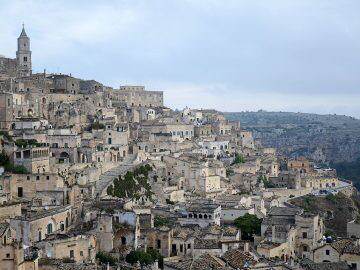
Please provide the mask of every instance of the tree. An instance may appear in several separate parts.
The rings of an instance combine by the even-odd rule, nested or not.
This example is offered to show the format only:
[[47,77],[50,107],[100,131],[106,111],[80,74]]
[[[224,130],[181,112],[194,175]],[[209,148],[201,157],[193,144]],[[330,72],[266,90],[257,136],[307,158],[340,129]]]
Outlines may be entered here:
[[235,160],[234,158],[233,164],[236,164],[245,163],[245,160],[243,156],[237,153],[235,155]]
[[168,218],[161,216],[155,216],[154,221],[154,226],[156,227],[160,227],[169,225],[170,221],[169,222]]
[[9,158],[4,151],[0,153],[0,166],[3,166],[6,172],[10,172],[16,174],[27,174],[28,172],[26,168],[24,166],[20,165],[15,165],[11,162]]
[[131,251],[126,257],[126,262],[131,263],[129,264],[134,264],[138,262],[139,262],[141,266],[144,266],[152,264],[155,260],[152,256],[152,255],[146,252],[138,250],[134,250],[136,251]]
[[254,234],[259,235],[261,232],[261,222],[262,220],[258,218],[254,215],[246,213],[244,216],[236,218],[234,222],[235,226],[241,230],[243,240],[248,240],[252,239]]
[[115,265],[115,264],[117,261],[118,260],[109,254],[105,252],[101,251],[99,251],[96,255],[96,259],[98,259],[100,263],[105,264],[109,263],[111,265]]

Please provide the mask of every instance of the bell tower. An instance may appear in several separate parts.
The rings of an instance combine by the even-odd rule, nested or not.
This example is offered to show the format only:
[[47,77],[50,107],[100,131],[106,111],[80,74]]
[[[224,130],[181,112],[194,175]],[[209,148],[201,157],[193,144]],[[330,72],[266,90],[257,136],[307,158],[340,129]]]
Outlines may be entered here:
[[22,31],[21,33],[17,40],[18,46],[16,54],[18,76],[22,77],[24,76],[28,76],[32,74],[32,63],[31,58],[30,43],[30,39],[27,35],[25,31],[24,24],[23,25]]

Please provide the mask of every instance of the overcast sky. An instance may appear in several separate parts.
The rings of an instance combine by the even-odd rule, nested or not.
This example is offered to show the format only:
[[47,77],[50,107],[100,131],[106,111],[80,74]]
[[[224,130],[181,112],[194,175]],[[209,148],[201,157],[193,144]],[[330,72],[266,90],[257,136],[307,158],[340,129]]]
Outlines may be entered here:
[[236,111],[266,109],[271,110],[345,114],[360,117],[360,0],[175,0],[77,1],[16,1],[0,0],[0,54],[15,58],[16,42],[23,21],[31,42],[33,57],[33,68],[35,72],[41,71],[69,73],[79,78],[94,79],[113,87],[125,84],[144,85],[150,90],[165,90],[165,104],[173,108],[193,107],[200,108],[214,108],[225,111]]

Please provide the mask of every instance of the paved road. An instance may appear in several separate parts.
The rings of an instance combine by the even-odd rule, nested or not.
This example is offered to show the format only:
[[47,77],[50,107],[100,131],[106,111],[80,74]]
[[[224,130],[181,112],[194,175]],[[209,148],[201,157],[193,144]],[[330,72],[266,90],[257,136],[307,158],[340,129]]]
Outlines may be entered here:
[[106,195],[106,190],[108,186],[112,183],[114,179],[120,175],[125,173],[130,170],[131,170],[137,165],[136,160],[137,156],[135,155],[131,155],[127,156],[123,162],[122,162],[117,166],[102,174],[99,179],[96,183],[95,190],[96,197],[101,197]]

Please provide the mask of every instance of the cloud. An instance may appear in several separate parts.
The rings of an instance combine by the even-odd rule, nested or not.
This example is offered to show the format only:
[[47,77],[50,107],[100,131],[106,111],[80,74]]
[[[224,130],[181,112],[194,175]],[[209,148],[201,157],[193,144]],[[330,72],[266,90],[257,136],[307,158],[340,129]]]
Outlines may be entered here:
[[49,71],[68,73],[85,78],[93,78],[115,87],[121,84],[147,84],[151,88],[163,88],[165,92],[165,102],[171,106],[184,107],[189,104],[194,107],[212,107],[224,110],[259,109],[287,110],[340,113],[345,112],[354,116],[360,116],[360,109],[353,104],[359,103],[360,30],[359,1],[293,0],[226,0],[180,0],[168,1],[162,0],[80,1],[11,1],[0,0],[0,54],[15,56],[16,39],[20,31],[21,23],[25,20],[27,31],[31,37],[34,69],[39,72],[45,68]]

